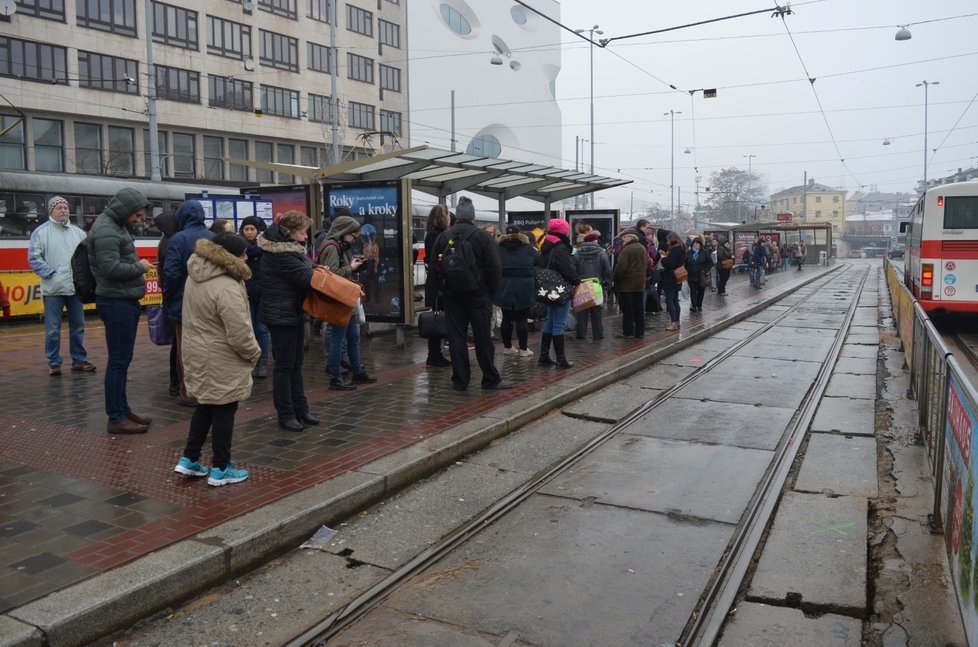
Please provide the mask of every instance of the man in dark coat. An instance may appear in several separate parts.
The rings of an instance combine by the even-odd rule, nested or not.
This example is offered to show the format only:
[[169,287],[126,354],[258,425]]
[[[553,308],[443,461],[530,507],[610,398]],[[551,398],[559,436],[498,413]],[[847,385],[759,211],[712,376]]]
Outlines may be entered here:
[[184,289],[188,274],[187,262],[194,251],[197,241],[202,238],[213,239],[214,235],[205,225],[203,207],[198,200],[187,200],[175,211],[175,218],[178,231],[170,240],[162,270],[164,299],[167,317],[173,324],[175,329],[174,340],[177,357],[177,370],[180,384],[179,388],[180,392],[176,399],[177,404],[194,408],[198,402],[186,391],[182,350],[182,306]]
[[466,338],[466,330],[471,324],[477,360],[483,375],[482,389],[507,389],[513,386],[512,382],[503,381],[494,365],[494,349],[490,335],[490,325],[492,313],[492,298],[498,289],[501,275],[501,269],[497,243],[489,233],[478,229],[474,226],[475,210],[470,198],[462,197],[456,209],[457,223],[439,236],[433,247],[433,262],[436,270],[441,272],[441,262],[451,240],[465,238],[472,251],[478,288],[475,292],[462,294],[445,291],[445,308],[452,369],[452,381],[454,390],[465,391],[468,387],[471,374]]

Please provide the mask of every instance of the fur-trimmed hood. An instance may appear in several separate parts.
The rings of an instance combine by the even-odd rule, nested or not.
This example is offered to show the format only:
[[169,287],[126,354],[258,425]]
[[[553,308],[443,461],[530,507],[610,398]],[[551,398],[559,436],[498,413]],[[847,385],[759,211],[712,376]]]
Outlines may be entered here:
[[257,243],[264,253],[297,253],[305,255],[306,251],[305,245],[287,235],[276,223],[268,227],[266,231],[259,234],[257,238]]
[[521,232],[503,235],[498,238],[497,242],[498,246],[510,248],[525,245],[529,245],[529,240],[527,236]]
[[234,256],[223,247],[207,239],[202,238],[197,241],[194,254],[190,258],[188,262],[188,275],[190,279],[198,283],[202,283],[225,274],[238,281],[243,281],[251,278],[251,272],[245,260]]

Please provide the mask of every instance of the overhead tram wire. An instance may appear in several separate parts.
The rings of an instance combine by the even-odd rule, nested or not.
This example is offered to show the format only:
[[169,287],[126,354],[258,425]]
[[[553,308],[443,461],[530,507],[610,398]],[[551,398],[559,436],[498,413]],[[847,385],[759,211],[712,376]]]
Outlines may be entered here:
[[816,79],[809,72],[788,25],[782,13],[781,17],[785,30],[788,35],[795,52],[808,80],[819,109],[821,115],[831,138],[840,162],[849,174],[855,181],[857,186],[862,186],[862,184],[855,175],[846,163],[837,142],[834,134],[815,86]]
[[932,164],[936,155],[937,151],[941,149],[947,140],[956,129],[965,115],[978,98],[978,93],[976,93],[953,125],[950,130],[948,130],[944,138],[938,146],[933,150],[930,161]]

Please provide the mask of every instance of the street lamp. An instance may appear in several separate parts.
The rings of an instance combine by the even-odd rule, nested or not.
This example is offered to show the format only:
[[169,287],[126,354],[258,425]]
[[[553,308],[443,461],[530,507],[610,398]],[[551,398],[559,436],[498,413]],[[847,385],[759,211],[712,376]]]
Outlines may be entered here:
[[923,184],[922,190],[926,193],[927,187],[927,146],[928,124],[928,90],[930,85],[937,85],[941,83],[938,81],[929,82],[925,80],[915,85],[915,87],[919,87],[923,86],[925,89],[924,132],[924,146],[923,151],[924,155]]
[[662,114],[670,116],[671,130],[671,142],[670,147],[671,163],[670,186],[670,219],[672,222],[673,229],[675,229],[674,195],[674,116],[683,112],[671,110]]
[[[589,32],[590,50],[590,140],[591,150],[590,173],[594,175],[594,128],[595,124],[594,111],[594,67],[593,62],[594,34],[602,35],[603,31],[599,29],[599,25],[595,25],[588,29],[583,29],[575,30],[576,33],[581,34],[585,32]],[[590,193],[590,208],[594,209],[594,193]]]
[[[750,154],[741,156],[748,159],[748,191],[751,187],[752,178],[751,163],[753,158],[758,155],[753,154]],[[755,223],[757,219],[756,212],[756,205],[755,203],[754,218]]]

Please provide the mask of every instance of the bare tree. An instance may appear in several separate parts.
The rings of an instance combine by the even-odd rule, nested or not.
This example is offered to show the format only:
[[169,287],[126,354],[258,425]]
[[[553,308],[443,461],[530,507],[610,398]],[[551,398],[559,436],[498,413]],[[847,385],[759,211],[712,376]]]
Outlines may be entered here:
[[705,202],[713,212],[710,217],[715,221],[744,222],[754,220],[754,215],[760,207],[766,203],[766,185],[758,174],[733,167],[712,173],[710,177],[711,184],[707,189],[707,198]]

